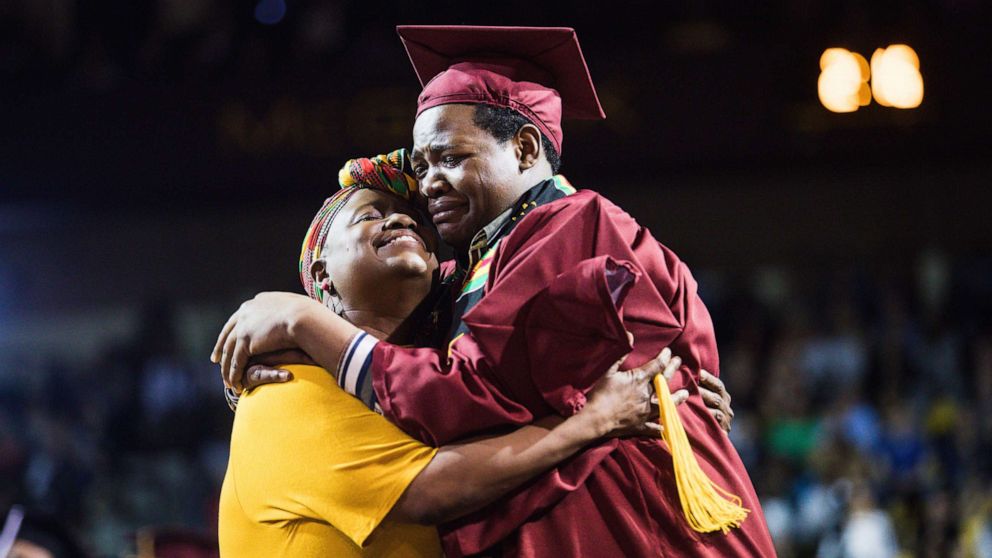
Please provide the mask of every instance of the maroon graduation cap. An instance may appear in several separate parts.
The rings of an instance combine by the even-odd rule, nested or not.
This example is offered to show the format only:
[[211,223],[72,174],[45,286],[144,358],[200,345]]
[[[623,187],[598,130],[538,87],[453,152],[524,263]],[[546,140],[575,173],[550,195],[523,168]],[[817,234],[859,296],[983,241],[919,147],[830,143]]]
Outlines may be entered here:
[[424,89],[418,99],[417,115],[432,107],[453,103],[484,104],[510,108],[520,113],[537,126],[552,142],[561,154],[562,138],[561,117],[584,119],[604,119],[605,115],[598,99],[574,29],[570,28],[450,26],[398,26],[397,30]]

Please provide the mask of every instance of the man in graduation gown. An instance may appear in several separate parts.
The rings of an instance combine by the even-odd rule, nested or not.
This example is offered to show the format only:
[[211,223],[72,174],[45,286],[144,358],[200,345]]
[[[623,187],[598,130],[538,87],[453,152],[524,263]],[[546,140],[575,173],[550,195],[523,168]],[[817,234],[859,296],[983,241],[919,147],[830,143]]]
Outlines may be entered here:
[[[723,492],[738,498],[747,515],[715,530],[690,525],[679,487],[685,479],[682,455],[657,439],[633,438],[600,442],[485,509],[440,528],[447,555],[557,556],[774,556],[774,548],[753,486],[729,438],[706,408],[698,393],[701,370],[719,371],[714,327],[687,266],[621,209],[591,190],[576,191],[557,171],[562,148],[561,117],[604,118],[573,29],[561,28],[504,28],[404,26],[397,28],[424,88],[419,98],[411,161],[426,207],[443,238],[457,250],[456,262],[445,266],[434,318],[448,332],[434,348],[404,348],[358,334],[349,342],[324,340],[304,349],[338,362],[337,382],[407,432],[429,444],[439,445],[524,424],[554,413],[568,415],[583,407],[586,393],[604,369],[631,350],[625,330],[633,333],[633,349],[623,367],[639,366],[667,346],[684,361],[669,390],[688,388],[692,396],[672,414],[685,430],[699,469]],[[241,364],[225,375],[230,384],[239,384]],[[256,345],[242,334],[235,348]]]
[[[670,452],[657,439],[605,440],[486,509],[442,528],[446,551],[453,556],[485,552],[509,556],[651,556],[655,555],[770,556],[775,553],[755,491],[733,446],[698,396],[699,370],[719,371],[714,329],[688,268],[621,209],[590,190],[576,191],[555,169],[562,145],[561,116],[604,118],[573,29],[409,26],[397,28],[424,87],[419,99],[411,162],[439,233],[459,252],[455,269],[445,279],[453,304],[447,346],[438,350],[407,348],[367,341],[349,347],[339,382],[360,386],[371,381],[372,405],[407,432],[434,446],[508,426],[525,424],[552,413],[570,414],[582,406],[585,393],[608,365],[629,350],[625,329],[634,335],[633,351],[624,366],[638,366],[667,345],[684,360],[681,373],[670,385],[672,391],[687,387],[693,395],[678,411],[701,467],[715,484],[737,496],[750,513],[740,525],[726,532],[700,533],[689,528],[680,505]],[[499,121],[510,110],[526,123],[515,129]]]

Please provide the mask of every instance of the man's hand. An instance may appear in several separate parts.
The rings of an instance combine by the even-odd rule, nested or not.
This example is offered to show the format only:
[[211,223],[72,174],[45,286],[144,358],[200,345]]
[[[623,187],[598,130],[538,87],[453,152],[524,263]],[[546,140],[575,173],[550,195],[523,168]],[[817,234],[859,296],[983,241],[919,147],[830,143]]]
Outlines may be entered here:
[[731,397],[724,384],[719,378],[705,370],[700,370],[700,376],[699,391],[708,411],[711,413],[720,425],[722,429],[729,433],[731,429],[734,413],[731,407]]
[[259,293],[254,299],[245,302],[229,319],[219,335],[211,356],[212,361],[221,365],[221,372],[225,385],[240,393],[245,370],[252,356],[297,347],[291,336],[292,324],[303,314],[314,309],[326,311],[319,303],[303,295],[280,292]]
[[[659,416],[656,397],[653,393],[652,382],[655,375],[662,374],[668,382],[682,363],[679,357],[672,357],[670,349],[666,348],[657,356],[640,367],[625,371],[618,370],[623,358],[617,361],[590,391],[587,404],[580,413],[592,414],[603,426],[605,435],[616,437],[637,435],[656,437],[660,435],[662,427],[656,421]],[[673,393],[671,397],[676,406],[688,400],[688,391],[683,389]]]

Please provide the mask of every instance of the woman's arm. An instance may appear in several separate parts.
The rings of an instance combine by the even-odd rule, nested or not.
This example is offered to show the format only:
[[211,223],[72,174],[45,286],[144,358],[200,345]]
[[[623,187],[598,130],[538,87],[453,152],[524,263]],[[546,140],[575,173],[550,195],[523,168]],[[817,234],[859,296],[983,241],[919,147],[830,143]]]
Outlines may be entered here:
[[[642,435],[660,436],[660,426],[647,421],[657,417],[657,410],[650,403],[652,392],[649,381],[656,375],[662,372],[669,379],[682,362],[666,348],[659,356],[641,367],[630,371],[618,371],[618,361],[590,392],[588,401],[583,409],[566,420],[555,417],[524,426],[508,435],[443,446],[429,464],[414,480],[392,510],[390,517],[399,521],[433,524],[443,523],[481,508],[525,482],[571,456],[590,443],[605,436]],[[677,405],[689,396],[683,389],[672,396]]]
[[[336,377],[341,357],[351,340],[360,330],[316,301],[302,295],[280,292],[265,292],[246,302],[232,315],[220,333],[211,358],[216,363],[221,364],[221,372],[226,385],[237,392],[262,384],[288,381],[291,377],[287,372],[273,368],[275,360],[269,359],[254,368],[254,377],[246,378],[245,371],[252,356],[292,349],[301,349],[316,363]],[[699,389],[707,409],[717,420],[725,430],[729,432],[734,414],[730,406],[730,396],[720,379],[702,370]]]
[[[264,355],[254,355],[249,359],[247,372],[241,377],[241,384],[247,390],[263,384],[287,382],[292,378],[292,374],[278,367],[282,364],[298,363],[319,365],[336,377],[338,372],[337,367],[343,348],[334,346],[333,342],[325,345],[322,341],[322,336],[326,335],[331,340],[343,335],[339,321],[344,321],[321,305],[312,316],[310,308],[296,319],[291,321],[289,329],[289,343],[298,345],[301,349],[297,350],[284,350]],[[706,370],[701,370],[698,389],[706,408],[726,432],[730,432],[734,415],[731,405],[731,396],[721,380]],[[318,355],[312,358],[307,351],[313,351]]]

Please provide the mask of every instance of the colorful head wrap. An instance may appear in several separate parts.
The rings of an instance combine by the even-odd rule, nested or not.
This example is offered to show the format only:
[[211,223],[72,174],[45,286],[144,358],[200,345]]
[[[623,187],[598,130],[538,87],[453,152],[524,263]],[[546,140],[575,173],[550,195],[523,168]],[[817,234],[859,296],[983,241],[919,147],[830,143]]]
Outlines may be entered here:
[[409,160],[405,149],[399,149],[384,155],[380,155],[370,158],[363,158],[348,160],[339,172],[339,184],[342,189],[354,186],[370,188],[397,195],[404,199],[409,200],[418,191],[418,182],[409,166]]
[[354,194],[361,189],[371,188],[395,195],[408,200],[417,193],[417,181],[409,169],[409,161],[404,148],[390,153],[369,158],[360,158],[347,161],[340,171],[338,177],[341,190],[325,200],[312,222],[303,241],[299,263],[299,274],[305,290],[311,298],[323,302],[324,293],[315,283],[310,272],[311,264],[319,258],[333,220]]

